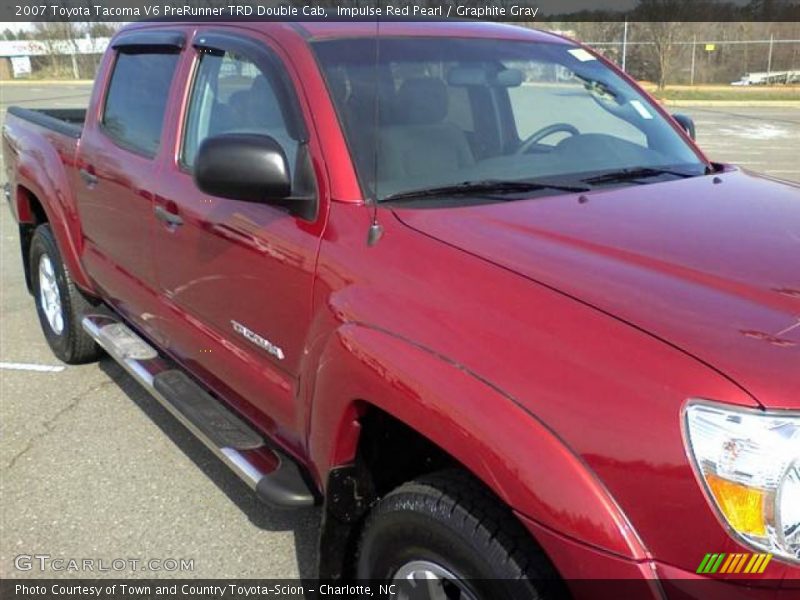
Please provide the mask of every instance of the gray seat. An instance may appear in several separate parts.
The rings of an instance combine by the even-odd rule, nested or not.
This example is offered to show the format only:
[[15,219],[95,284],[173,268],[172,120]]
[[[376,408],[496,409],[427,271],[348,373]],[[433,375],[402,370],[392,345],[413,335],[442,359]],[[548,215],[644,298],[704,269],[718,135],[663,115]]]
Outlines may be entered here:
[[435,181],[443,174],[460,170],[475,165],[475,160],[464,132],[453,124],[445,121],[448,109],[448,96],[446,84],[439,79],[426,77],[405,79],[397,94],[396,104],[399,117],[395,124],[381,127],[379,135],[380,149],[378,155],[379,179],[386,181],[410,179],[420,182]]

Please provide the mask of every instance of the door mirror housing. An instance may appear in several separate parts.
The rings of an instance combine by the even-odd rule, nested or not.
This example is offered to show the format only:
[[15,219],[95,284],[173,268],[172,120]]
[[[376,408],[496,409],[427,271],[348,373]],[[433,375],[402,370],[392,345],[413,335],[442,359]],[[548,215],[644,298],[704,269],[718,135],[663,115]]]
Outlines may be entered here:
[[194,166],[194,180],[199,189],[208,194],[241,201],[285,204],[285,200],[290,197],[292,185],[288,162],[283,149],[275,139],[267,135],[239,133],[229,133],[206,138],[199,147]]
[[682,128],[692,140],[696,140],[696,133],[695,126],[694,122],[692,118],[684,114],[674,114],[672,115],[675,120]]

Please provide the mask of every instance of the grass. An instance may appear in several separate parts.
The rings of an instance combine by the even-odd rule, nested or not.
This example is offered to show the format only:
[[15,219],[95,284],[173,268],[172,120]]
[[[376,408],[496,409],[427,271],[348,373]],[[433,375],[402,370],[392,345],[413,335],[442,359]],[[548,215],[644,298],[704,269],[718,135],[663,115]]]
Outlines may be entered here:
[[658,90],[654,84],[644,83],[643,87],[657,98],[661,100],[686,100],[709,101],[717,100],[732,101],[800,101],[800,85],[766,86],[727,86],[723,85],[717,86],[706,85],[698,86],[668,86],[663,90]]

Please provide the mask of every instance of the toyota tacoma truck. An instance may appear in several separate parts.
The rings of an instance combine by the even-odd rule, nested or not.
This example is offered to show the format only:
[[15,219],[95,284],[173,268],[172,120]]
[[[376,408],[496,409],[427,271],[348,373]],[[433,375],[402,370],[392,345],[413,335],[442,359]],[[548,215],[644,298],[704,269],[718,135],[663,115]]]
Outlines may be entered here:
[[774,596],[797,587],[800,557],[800,196],[799,186],[712,162],[694,145],[691,119],[671,116],[621,71],[587,47],[550,33],[489,23],[367,23],[146,22],[129,25],[113,38],[100,67],[87,111],[10,109],[2,132],[10,208],[17,219],[25,276],[45,337],[56,356],[68,364],[97,360],[103,351],[142,385],[270,505],[295,509],[322,504],[319,569],[322,578],[423,583],[433,598],[542,598],[565,594],[598,596],[580,582],[606,580],[642,582],[640,598],[702,596],[692,584],[710,581]]

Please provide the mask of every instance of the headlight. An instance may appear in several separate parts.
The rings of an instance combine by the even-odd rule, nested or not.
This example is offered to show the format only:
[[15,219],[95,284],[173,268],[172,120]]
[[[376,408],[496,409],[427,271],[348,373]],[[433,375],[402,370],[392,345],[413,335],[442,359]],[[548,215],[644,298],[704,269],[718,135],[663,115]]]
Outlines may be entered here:
[[721,405],[698,401],[690,403],[685,410],[685,436],[693,466],[704,484],[705,490],[724,521],[740,539],[751,546],[795,562],[800,562],[800,414],[766,413],[753,410],[739,410]]

